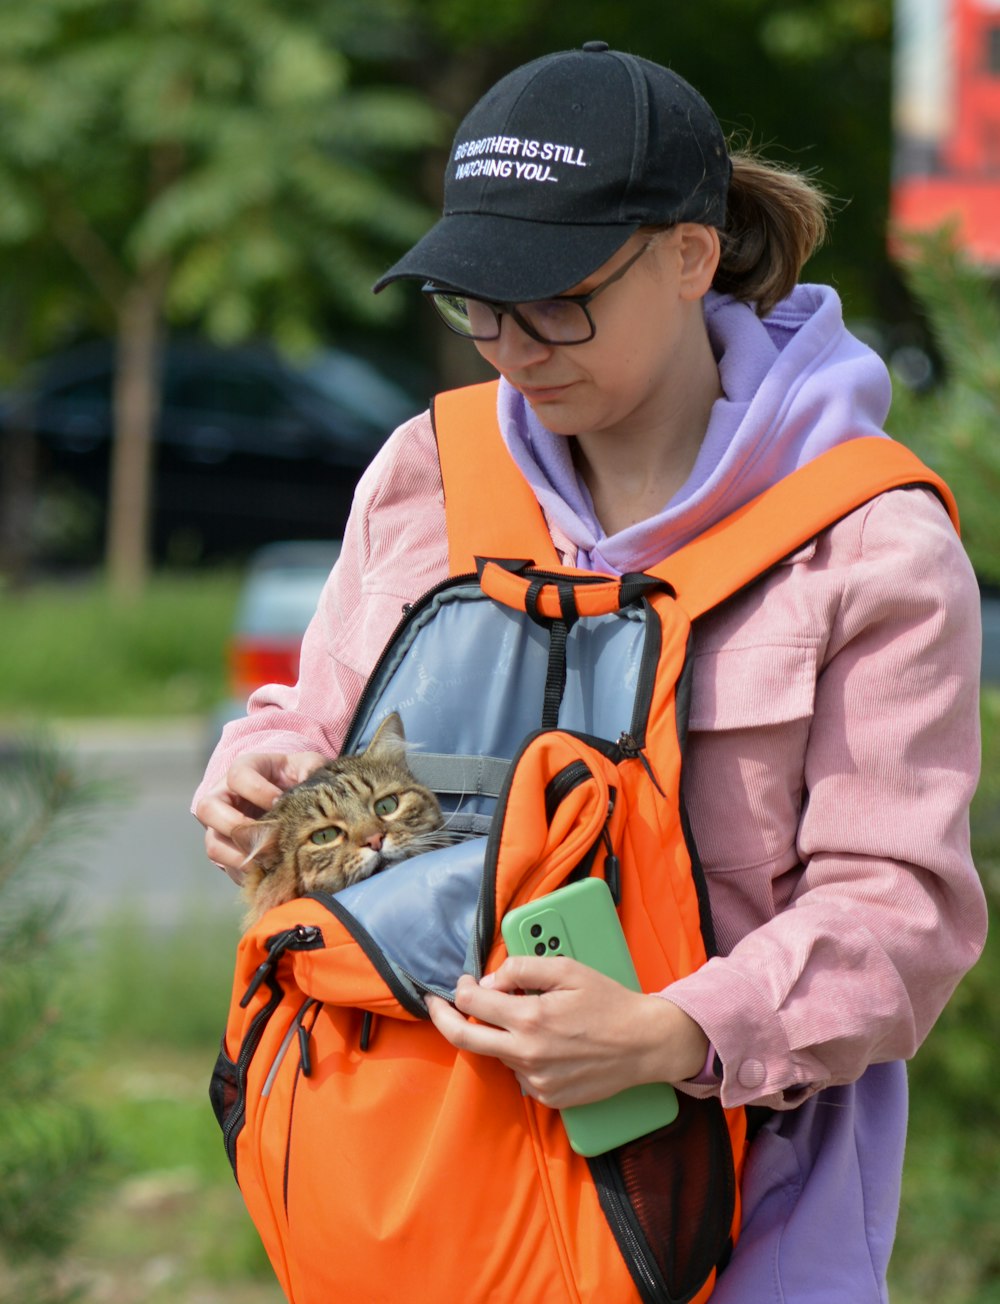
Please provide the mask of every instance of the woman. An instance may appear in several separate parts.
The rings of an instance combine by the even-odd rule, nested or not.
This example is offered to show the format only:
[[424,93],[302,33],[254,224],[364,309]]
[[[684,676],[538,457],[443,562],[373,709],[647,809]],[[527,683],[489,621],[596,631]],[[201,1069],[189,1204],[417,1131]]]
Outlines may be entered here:
[[[431,1019],[454,1046],[508,1063],[527,1092],[553,1108],[600,1098],[637,1081],[667,1080],[687,1092],[770,1109],[744,1171],[744,1232],[713,1297],[721,1301],[882,1300],[898,1201],[906,1111],[904,1059],[913,1053],[984,942],[985,906],[968,848],[968,807],[978,774],[978,590],[941,503],[927,490],[886,493],[840,522],[698,626],[684,793],[708,883],[721,956],[651,1001],[576,965],[558,987],[545,960],[513,959],[480,983],[463,979],[454,1007],[431,997]],[[824,231],[825,201],[804,178],[728,152],[717,119],[693,88],[665,68],[594,43],[518,68],[477,103],[458,131],[446,178],[444,218],[380,281],[417,278],[449,327],[467,336],[500,375],[499,419],[506,444],[542,506],[554,544],[566,564],[610,574],[638,571],[664,557],[791,470],[841,442],[881,432],[891,390],[883,364],[845,330],[834,291],[795,282]],[[260,689],[245,720],[229,726],[195,800],[209,857],[238,879],[242,860],[231,831],[339,749],[355,703],[401,609],[448,573],[441,486],[430,419],[421,415],[394,435],[361,482],[339,562],[304,641],[299,685]]]

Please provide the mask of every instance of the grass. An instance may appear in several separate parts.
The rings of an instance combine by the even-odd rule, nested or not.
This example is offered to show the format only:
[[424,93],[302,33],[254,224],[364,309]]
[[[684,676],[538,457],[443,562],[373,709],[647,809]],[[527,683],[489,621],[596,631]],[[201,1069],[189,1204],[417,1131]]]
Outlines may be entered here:
[[233,919],[203,919],[173,935],[151,930],[122,914],[86,945],[86,990],[95,1025],[97,1051],[80,1080],[80,1090],[107,1138],[110,1153],[103,1198],[95,1200],[65,1266],[65,1280],[84,1289],[82,1298],[95,1304],[270,1304],[284,1300],[234,1182],[206,1093],[225,1017],[237,936]]
[[231,627],[241,580],[239,571],[217,570],[200,573],[163,573],[153,578],[144,596],[132,604],[116,600],[100,579],[68,583],[45,582],[22,592],[0,591],[0,720],[21,721],[56,716],[164,716],[205,711],[224,696],[224,646]]

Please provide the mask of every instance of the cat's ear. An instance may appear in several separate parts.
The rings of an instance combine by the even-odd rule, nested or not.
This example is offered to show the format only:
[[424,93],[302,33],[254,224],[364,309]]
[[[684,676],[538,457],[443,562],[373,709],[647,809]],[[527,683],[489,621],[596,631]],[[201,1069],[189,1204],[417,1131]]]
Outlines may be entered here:
[[406,753],[406,740],[402,722],[398,713],[393,712],[381,722],[366,751],[366,755],[402,760]]
[[238,849],[246,855],[243,867],[254,861],[263,869],[269,868],[269,862],[277,848],[278,840],[278,826],[275,821],[263,819],[237,826],[232,830],[231,837]]

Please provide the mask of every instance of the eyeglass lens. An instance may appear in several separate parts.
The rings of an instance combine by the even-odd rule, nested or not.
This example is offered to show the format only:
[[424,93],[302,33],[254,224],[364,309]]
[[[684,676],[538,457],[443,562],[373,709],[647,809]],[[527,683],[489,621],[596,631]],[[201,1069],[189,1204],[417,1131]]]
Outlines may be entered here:
[[[590,318],[581,304],[570,299],[555,299],[524,302],[511,308],[511,315],[535,337],[547,343],[567,343],[582,342],[592,337],[593,330]],[[459,333],[479,340],[496,340],[500,333],[500,315],[492,305],[486,302],[453,294],[438,292],[430,297],[447,325]]]

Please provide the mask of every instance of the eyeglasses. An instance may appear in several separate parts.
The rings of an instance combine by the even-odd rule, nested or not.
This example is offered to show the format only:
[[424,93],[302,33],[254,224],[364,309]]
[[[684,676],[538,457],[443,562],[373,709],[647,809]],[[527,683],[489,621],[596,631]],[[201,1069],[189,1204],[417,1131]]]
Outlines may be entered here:
[[624,276],[654,242],[648,241],[630,258],[589,293],[519,303],[490,301],[462,295],[427,281],[421,291],[428,296],[444,322],[455,333],[473,340],[492,341],[500,337],[502,315],[509,314],[525,333],[538,342],[553,345],[583,344],[596,335],[596,328],[588,307],[598,295]]

